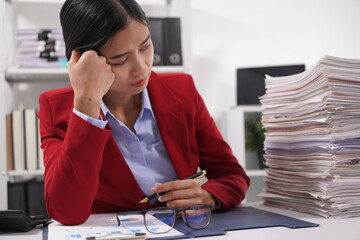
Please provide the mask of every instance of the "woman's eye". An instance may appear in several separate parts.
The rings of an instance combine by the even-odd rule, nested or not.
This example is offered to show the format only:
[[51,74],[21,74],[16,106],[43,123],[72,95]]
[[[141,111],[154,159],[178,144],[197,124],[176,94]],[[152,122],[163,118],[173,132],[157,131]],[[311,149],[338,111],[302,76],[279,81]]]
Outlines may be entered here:
[[111,64],[112,65],[119,66],[124,64],[127,60],[127,58],[119,62]]
[[150,44],[149,44],[145,46],[144,46],[139,50],[143,51],[146,51],[150,46]]

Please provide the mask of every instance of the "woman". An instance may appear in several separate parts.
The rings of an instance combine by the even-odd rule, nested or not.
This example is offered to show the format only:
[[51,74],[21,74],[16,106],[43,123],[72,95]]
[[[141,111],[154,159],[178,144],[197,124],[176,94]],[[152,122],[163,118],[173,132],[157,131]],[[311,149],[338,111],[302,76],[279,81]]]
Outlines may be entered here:
[[[195,87],[191,76],[184,74],[166,74],[158,75],[152,71],[153,47],[146,17],[140,6],[133,0],[67,0],[62,7],[60,16],[66,48],[66,54],[69,60],[68,68],[71,87],[49,91],[42,94],[39,99],[40,109],[38,113],[45,167],[45,200],[49,216],[64,224],[81,224],[93,213],[112,212],[145,209],[160,205],[176,208],[187,207],[194,204],[210,204],[213,209],[226,209],[238,205],[245,196],[249,183],[249,179],[227,145],[222,138]],[[208,181],[201,186],[195,179],[180,180],[196,173],[198,167],[207,171]],[[168,192],[155,202],[139,203],[145,196],[160,192]]]

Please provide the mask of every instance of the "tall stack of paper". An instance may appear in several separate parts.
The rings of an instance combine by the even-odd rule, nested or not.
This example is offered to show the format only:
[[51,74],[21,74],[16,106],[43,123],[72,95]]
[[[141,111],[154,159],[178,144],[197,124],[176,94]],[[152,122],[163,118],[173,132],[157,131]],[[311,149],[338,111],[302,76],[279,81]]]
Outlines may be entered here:
[[267,131],[264,144],[266,164],[268,165],[265,190],[262,194],[266,204],[283,207],[314,214],[329,218],[360,216],[360,73],[360,60],[347,59],[325,56],[314,66],[302,73],[285,77],[269,77],[265,78],[266,92],[260,99],[263,110],[263,126]]
[[65,45],[61,29],[18,29],[15,35],[16,47],[16,64],[20,67],[64,67],[68,64],[65,55]]

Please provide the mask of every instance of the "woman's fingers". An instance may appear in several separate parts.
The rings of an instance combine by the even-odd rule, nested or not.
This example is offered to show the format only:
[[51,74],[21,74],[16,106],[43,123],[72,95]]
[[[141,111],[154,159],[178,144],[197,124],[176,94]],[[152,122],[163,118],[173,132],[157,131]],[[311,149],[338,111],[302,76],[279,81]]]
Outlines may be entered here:
[[210,204],[214,208],[216,205],[212,196],[206,191],[202,189],[199,183],[195,180],[191,179],[185,180],[178,180],[169,182],[162,184],[157,183],[151,190],[158,193],[163,192],[167,192],[157,199],[161,202],[166,202],[167,206],[171,208],[181,208],[188,207],[195,204]]
[[72,64],[78,62],[79,58],[80,60],[81,54],[78,50],[72,50],[70,59],[68,63],[68,64]]

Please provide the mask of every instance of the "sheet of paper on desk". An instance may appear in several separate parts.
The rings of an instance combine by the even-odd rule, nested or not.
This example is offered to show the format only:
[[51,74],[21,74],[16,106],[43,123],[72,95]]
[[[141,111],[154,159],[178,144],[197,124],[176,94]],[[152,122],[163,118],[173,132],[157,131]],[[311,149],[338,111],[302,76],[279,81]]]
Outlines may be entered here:
[[[166,233],[160,234],[154,234],[147,232],[144,223],[142,215],[138,215],[136,214],[123,216],[127,219],[132,219],[126,224],[126,228],[119,226],[118,225],[115,214],[93,214],[84,224],[73,226],[68,226],[55,222],[49,225],[48,234],[48,240],[84,240],[88,237],[94,236],[98,238],[105,239],[112,239],[117,236],[119,237],[134,236],[135,233],[142,232],[146,233],[147,238],[155,237],[160,238],[181,236],[184,234],[174,229]],[[163,223],[154,218],[153,224],[153,228],[162,228]]]

